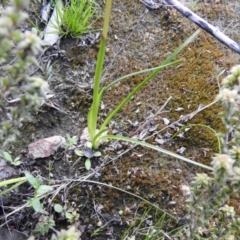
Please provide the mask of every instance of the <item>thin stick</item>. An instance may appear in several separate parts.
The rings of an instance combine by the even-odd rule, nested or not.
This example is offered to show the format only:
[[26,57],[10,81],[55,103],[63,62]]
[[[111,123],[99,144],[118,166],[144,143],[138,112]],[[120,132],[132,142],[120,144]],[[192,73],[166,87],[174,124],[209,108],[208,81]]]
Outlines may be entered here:
[[[205,20],[193,12],[176,0],[164,0],[161,4],[162,6],[166,6],[165,2],[169,5],[167,6],[171,6],[174,8],[184,16],[193,22],[201,28],[210,34],[229,48],[234,51],[238,53],[240,53],[240,44],[234,41],[227,36],[216,27],[209,23]],[[160,4],[155,3],[151,0],[141,0],[141,2],[145,4],[148,7],[152,9],[156,9],[156,8],[160,7]]]

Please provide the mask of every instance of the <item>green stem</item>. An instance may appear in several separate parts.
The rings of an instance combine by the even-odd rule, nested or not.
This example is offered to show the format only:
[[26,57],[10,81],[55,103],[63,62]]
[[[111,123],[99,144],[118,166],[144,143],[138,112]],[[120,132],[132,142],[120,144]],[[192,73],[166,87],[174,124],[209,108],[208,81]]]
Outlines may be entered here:
[[98,149],[98,145],[99,141],[98,139],[102,134],[108,130],[106,127],[105,129],[99,130],[99,132],[93,137],[92,144],[93,149]]
[[5,180],[0,182],[0,187],[15,183],[22,182],[23,182],[27,181],[26,177],[20,177],[22,178],[17,178]]
[[[111,82],[110,84],[105,87],[105,91],[106,91],[114,85],[127,78],[137,75],[148,72],[153,71],[159,69],[163,68],[161,67],[163,66],[157,66],[157,67],[146,69],[136,72],[128,74],[117,79]],[[170,66],[174,63],[168,63],[170,64],[166,64],[165,67]],[[176,64],[181,62],[181,60],[178,60],[174,62]]]
[[[103,129],[105,129],[108,124],[110,121],[126,104],[140,89],[154,77],[164,68],[171,65],[175,64],[176,62],[173,62],[173,63],[161,66],[159,66],[159,68],[154,71],[139,84],[135,87],[121,103],[115,108],[105,120],[101,126],[100,130]],[[178,62],[180,61],[176,61]]]
[[94,82],[93,101],[92,106],[89,112],[88,118],[88,129],[91,139],[95,136],[97,123],[98,113],[100,101],[99,100],[99,91],[100,81],[102,76],[102,72],[105,54],[106,43],[107,35],[110,19],[110,17],[112,2],[111,0],[106,0],[106,4],[104,22],[101,37],[100,47],[98,55],[98,59],[97,61]]
[[0,191],[0,196],[6,195],[8,193],[12,190],[16,188],[20,185],[24,183],[26,181],[22,181],[18,182],[13,185],[5,190],[1,192]]

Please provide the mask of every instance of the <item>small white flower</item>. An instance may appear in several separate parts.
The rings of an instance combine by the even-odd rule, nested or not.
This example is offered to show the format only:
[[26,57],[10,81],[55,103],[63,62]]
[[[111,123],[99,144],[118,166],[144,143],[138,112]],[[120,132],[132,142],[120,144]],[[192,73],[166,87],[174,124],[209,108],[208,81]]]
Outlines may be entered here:
[[240,167],[234,167],[233,169],[236,175],[238,175],[240,178]]
[[240,65],[237,65],[231,68],[231,73],[235,75],[238,75],[239,77],[240,73]]
[[230,175],[234,174],[233,173],[233,165],[235,161],[236,160],[234,160],[229,156],[225,154],[216,154],[213,158],[213,160],[211,164],[212,164],[215,171],[222,169],[223,169]]
[[1,17],[0,20],[0,28],[4,28],[9,29],[13,28],[13,23],[11,19],[7,17]]
[[202,227],[198,227],[196,230],[196,234],[197,233],[201,235],[204,233],[202,232],[204,232]]
[[208,185],[209,182],[211,178],[206,174],[204,173],[198,173],[196,176],[194,181],[196,185],[197,184],[199,186],[204,186]]
[[226,205],[220,208],[220,210],[226,214],[226,216],[233,217],[235,216],[235,212],[234,207],[228,206],[226,203]]
[[184,196],[192,194],[191,193],[191,191],[189,186],[185,185],[181,185],[180,188],[183,193]]
[[237,102],[235,100],[238,96],[238,91],[234,89],[235,90],[229,90],[231,89],[224,88],[224,90],[223,88],[217,96],[216,99],[218,101],[222,101],[224,103],[233,103]]
[[29,31],[26,31],[23,36],[23,41],[20,42],[17,47],[21,50],[29,48],[33,49],[32,50],[34,55],[38,54],[42,49],[41,45],[43,45],[43,41],[35,34]]
[[233,181],[235,181],[239,182],[240,180],[240,167],[233,167],[234,176],[233,177]]

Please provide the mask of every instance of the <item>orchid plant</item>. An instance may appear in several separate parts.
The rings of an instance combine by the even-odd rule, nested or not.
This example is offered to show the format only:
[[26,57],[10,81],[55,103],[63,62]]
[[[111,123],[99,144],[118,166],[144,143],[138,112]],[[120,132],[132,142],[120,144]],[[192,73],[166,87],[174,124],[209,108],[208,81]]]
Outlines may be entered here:
[[[200,31],[197,31],[192,35],[181,45],[164,61],[158,66],[153,68],[147,69],[129,74],[119,78],[113,81],[108,85],[100,89],[100,83],[102,75],[106,44],[112,3],[112,0],[106,0],[106,4],[104,21],[103,28],[101,36],[100,47],[96,67],[94,80],[93,95],[93,101],[90,109],[88,113],[88,131],[90,140],[91,140],[93,149],[98,149],[99,145],[103,139],[110,139],[121,140],[133,143],[147,147],[172,156],[182,160],[202,167],[207,169],[212,170],[212,168],[208,166],[198,163],[179,155],[158,147],[145,142],[134,139],[121,136],[113,135],[107,135],[107,127],[112,119],[129,101],[137,92],[159,73],[163,69],[172,66],[181,62],[181,60],[172,61],[181,50],[197,37]],[[131,91],[113,111],[109,114],[101,125],[97,130],[99,109],[100,104],[103,94],[113,86],[123,80],[135,75],[141,74],[147,72],[151,72],[148,76]]]

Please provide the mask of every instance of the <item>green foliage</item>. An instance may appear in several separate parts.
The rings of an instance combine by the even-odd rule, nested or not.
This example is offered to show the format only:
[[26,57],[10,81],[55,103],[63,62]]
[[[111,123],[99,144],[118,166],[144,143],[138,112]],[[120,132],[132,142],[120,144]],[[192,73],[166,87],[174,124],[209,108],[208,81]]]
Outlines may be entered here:
[[55,26],[60,32],[61,35],[70,35],[75,38],[79,37],[83,34],[91,31],[92,26],[95,21],[93,19],[95,15],[96,7],[96,3],[92,0],[71,0],[68,4],[68,6],[62,6],[64,7],[59,6],[57,1],[56,0],[57,14],[57,18],[58,26]]
[[54,210],[59,213],[63,212],[63,209],[61,205],[59,204],[55,204],[54,206]]
[[65,144],[64,144],[66,148],[67,149],[71,147],[76,144],[77,144],[77,136],[70,137],[68,133],[66,137],[67,137],[67,140]]
[[[1,118],[0,129],[0,138],[1,152],[5,147],[9,141],[13,140],[18,132],[17,130],[22,121],[29,120],[30,118],[30,111],[36,111],[41,103],[40,98],[44,98],[47,87],[47,83],[40,78],[32,75],[29,71],[30,66],[38,65],[37,64],[36,56],[42,51],[43,41],[33,32],[27,31],[23,32],[17,27],[27,18],[27,14],[22,12],[21,8],[27,6],[29,1],[16,1],[16,0],[12,2],[12,6],[4,10],[0,18],[0,69],[1,73],[0,80],[0,114]],[[11,59],[10,56],[14,56]]]
[[80,235],[80,231],[75,228],[75,226],[70,226],[68,230],[61,230],[61,231],[57,233],[57,235],[54,234],[51,238],[51,240],[77,240],[81,239],[79,238],[81,234]]
[[[3,190],[0,192],[0,196],[7,194],[7,193],[16,188],[20,185],[27,181],[26,177],[21,177],[19,178],[14,178],[2,181],[0,181],[0,188],[5,187],[3,186],[8,186],[9,187],[5,190]],[[12,185],[11,187],[10,187],[7,185]],[[11,184],[15,184],[13,185]]]
[[96,157],[100,157],[102,155],[101,152],[97,151],[93,151],[92,148],[92,144],[89,142],[86,143],[86,148],[83,150],[75,149],[74,152],[77,156],[82,157],[86,157],[85,164],[85,166],[86,170],[90,170],[91,168],[91,158]]
[[35,190],[34,193],[34,197],[30,199],[28,199],[28,204],[33,207],[34,210],[39,213],[44,213],[43,207],[40,201],[39,196],[40,196],[48,192],[53,190],[53,188],[52,187],[47,185],[43,185],[41,180],[36,178],[27,172],[25,174],[26,178],[28,181],[32,186]]
[[86,170],[90,170],[91,168],[91,162],[89,158],[87,158],[85,162],[85,166]]
[[39,220],[39,221],[36,226],[34,230],[35,235],[38,236],[43,236],[47,233],[48,233],[51,228],[55,226],[55,222],[53,218],[53,216],[48,216],[42,215]]
[[165,149],[163,149],[159,147],[152,144],[151,144],[131,138],[121,136],[111,135],[105,135],[107,136],[103,136],[102,139],[108,139],[121,140],[132,143],[146,147],[157,151],[173,157],[186,162],[209,170],[213,170],[212,167],[210,167],[206,165],[199,163],[172,152]]
[[75,211],[73,209],[69,209],[65,214],[66,219],[72,224],[74,223],[78,220],[80,215]]
[[8,152],[3,151],[2,155],[5,160],[14,166],[19,166],[21,164],[20,157],[16,157],[14,160],[12,157]]
[[185,228],[185,232],[178,233],[187,235],[187,239],[203,239],[203,237],[210,239],[235,239],[236,236],[239,236],[240,226],[239,228],[240,218],[236,217],[235,211],[233,207],[226,205],[226,202],[235,194],[239,193],[240,187],[240,117],[239,113],[240,101],[240,65],[232,68],[230,75],[223,80],[223,85],[216,99],[222,106],[224,110],[221,114],[223,123],[227,131],[220,136],[222,144],[222,153],[214,156],[211,164],[213,168],[213,174],[210,176],[204,173],[198,174],[197,175],[192,183],[192,190],[191,197],[188,201],[188,222],[188,228]]
[[[102,33],[101,38],[100,47],[98,55],[98,58],[95,71],[94,85],[93,98],[93,102],[88,114],[88,130],[94,149],[97,149],[101,140],[105,138],[104,135],[107,131],[107,126],[112,118],[121,110],[136,93],[164,68],[171,66],[180,62],[180,61],[171,62],[179,52],[197,36],[199,32],[196,32],[190,37],[177,49],[159,66],[154,69],[147,77],[130,92],[127,96],[109,115],[101,125],[99,131],[97,128],[98,113],[101,99],[104,92],[110,88],[114,84],[127,77],[123,77],[112,82],[109,86],[105,87],[100,90],[100,81],[102,76],[102,72],[105,54],[106,42],[109,24],[112,2],[111,0],[107,0],[106,5],[104,21]],[[140,73],[138,71],[135,75]]]

